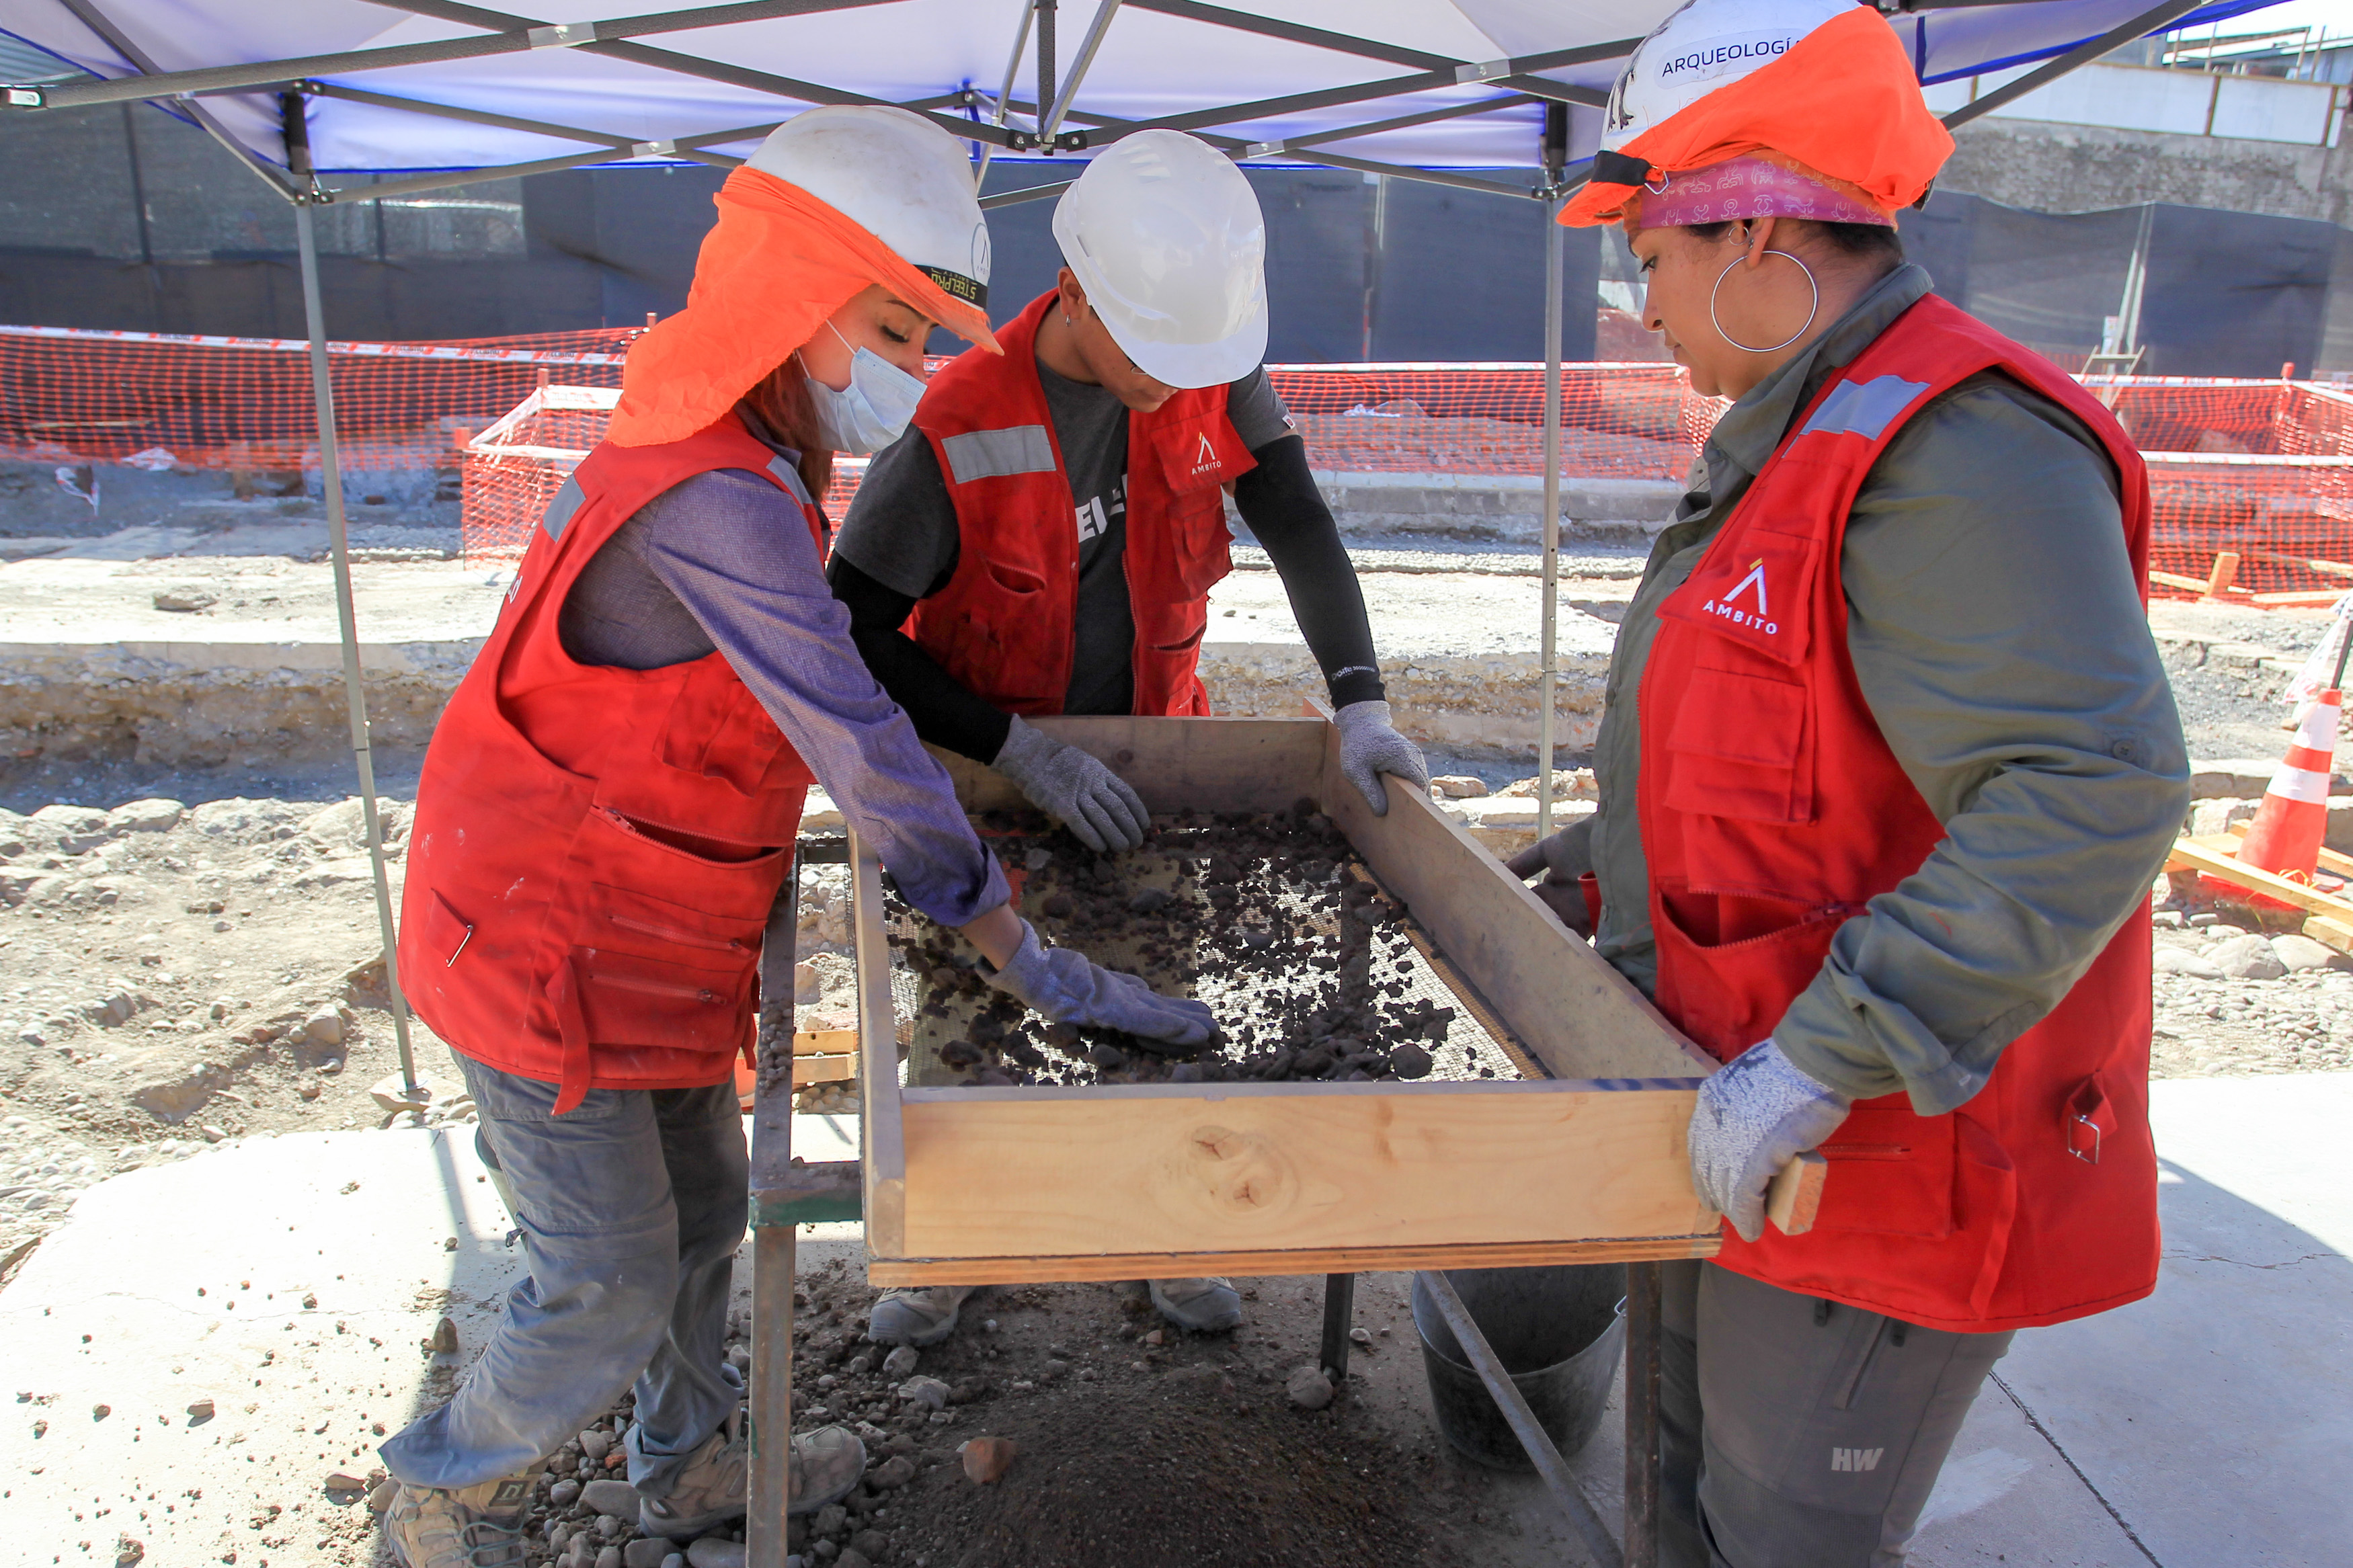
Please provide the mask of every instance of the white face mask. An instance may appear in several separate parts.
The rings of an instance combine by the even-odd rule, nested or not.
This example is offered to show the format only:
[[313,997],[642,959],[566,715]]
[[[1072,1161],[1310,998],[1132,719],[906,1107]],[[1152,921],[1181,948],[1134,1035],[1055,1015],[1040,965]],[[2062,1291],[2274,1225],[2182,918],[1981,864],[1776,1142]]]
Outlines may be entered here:
[[[833,389],[803,370],[823,442],[833,450],[852,455],[871,455],[892,444],[905,431],[926,384],[861,346],[852,353],[850,385],[845,390]],[[848,346],[847,341],[828,321],[828,327]]]

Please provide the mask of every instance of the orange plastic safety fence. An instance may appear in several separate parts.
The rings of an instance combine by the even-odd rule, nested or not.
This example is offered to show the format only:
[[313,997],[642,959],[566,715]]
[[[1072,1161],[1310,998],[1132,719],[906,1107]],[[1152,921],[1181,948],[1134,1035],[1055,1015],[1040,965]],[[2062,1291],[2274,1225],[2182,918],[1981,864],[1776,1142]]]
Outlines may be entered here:
[[[2353,587],[2353,393],[2315,383],[2090,376],[2084,384],[2111,407],[2148,458],[2156,510],[2156,592],[2316,598]],[[470,554],[519,552],[562,479],[601,437],[634,328],[443,342],[329,344],[343,462],[349,472],[421,468],[462,476],[464,545]],[[0,460],[222,468],[258,474],[316,475],[319,458],[305,342],[0,326]],[[1269,374],[1309,446],[1312,466],[1327,475],[1539,476],[1543,471],[1544,371],[1535,364],[1272,365]],[[1567,365],[1563,369],[1561,437],[1563,477],[1682,479],[1724,405],[1692,392],[1683,370],[1666,363]],[[826,509],[841,517],[865,465],[842,461]]]

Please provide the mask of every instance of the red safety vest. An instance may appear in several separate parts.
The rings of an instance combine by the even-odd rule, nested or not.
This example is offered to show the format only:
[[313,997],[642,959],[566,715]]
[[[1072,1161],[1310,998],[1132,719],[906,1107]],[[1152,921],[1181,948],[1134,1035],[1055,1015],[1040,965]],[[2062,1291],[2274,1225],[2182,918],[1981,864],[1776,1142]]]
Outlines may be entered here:
[[[941,370],[929,385],[913,421],[929,438],[955,507],[960,536],[958,565],[945,588],[917,605],[905,629],[959,684],[999,709],[1020,714],[1053,714],[1062,710],[1071,673],[1080,563],[1074,499],[1038,373],[1034,339],[1057,294],[1037,299],[999,335],[1003,356],[965,353]],[[1142,715],[1206,716],[1210,709],[1196,671],[1207,619],[1208,589],[1232,569],[1221,487],[1256,466],[1226,412],[1227,386],[1179,391],[1155,412],[1130,414],[1124,560],[1134,624],[1133,712]]]
[[[1852,669],[1840,560],[1851,505],[1874,462],[1913,414],[1968,376],[1996,370],[2067,409],[2100,437],[2121,479],[2122,521],[2135,572],[2146,578],[2151,511],[2142,459],[2108,411],[2055,367],[1933,295],[1902,314],[1813,401],[1727,521],[1688,582],[1661,603],[1657,637],[1641,682],[1641,827],[1649,864],[1661,1008],[1705,1049],[1725,1061],[1767,1037],[1821,968],[1835,930],[1920,867],[1946,833],[1882,736]],[[2146,1110],[2151,1016],[2151,932],[2145,901],[2052,1013],[2006,1047],[1988,1085],[1957,1112],[1922,1118],[1901,1093],[1859,1102],[1822,1149],[1831,1168],[1818,1222],[1809,1234],[1745,1243],[1726,1231],[1719,1263],[1767,1283],[1943,1330],[1986,1332],[2066,1321],[2137,1300],[2154,1289],[2159,1253],[2155,1159]]]
[[754,1035],[762,931],[789,862],[810,772],[721,653],[647,671],[575,663],[561,646],[558,614],[574,583],[601,546],[641,507],[693,475],[722,468],[765,474],[798,505],[821,545],[824,522],[787,465],[730,414],[686,440],[643,447],[596,446],[556,495],[521,565],[498,624],[445,710],[427,751],[410,839],[399,945],[401,982],[415,1010],[453,1048],[500,1070],[561,1085],[556,1111],[575,1108],[589,1088],[632,1089],[699,1087],[725,1081]]

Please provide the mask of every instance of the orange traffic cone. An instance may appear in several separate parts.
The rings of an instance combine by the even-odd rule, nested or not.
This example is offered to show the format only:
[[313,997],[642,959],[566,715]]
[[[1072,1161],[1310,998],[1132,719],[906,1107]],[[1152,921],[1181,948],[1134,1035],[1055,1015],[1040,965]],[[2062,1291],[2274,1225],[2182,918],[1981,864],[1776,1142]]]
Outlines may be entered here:
[[2306,711],[2283,761],[2268,786],[2236,858],[2242,864],[2308,883],[2316,871],[2327,825],[2327,805],[2342,705],[2342,692],[2334,687],[2319,693]]

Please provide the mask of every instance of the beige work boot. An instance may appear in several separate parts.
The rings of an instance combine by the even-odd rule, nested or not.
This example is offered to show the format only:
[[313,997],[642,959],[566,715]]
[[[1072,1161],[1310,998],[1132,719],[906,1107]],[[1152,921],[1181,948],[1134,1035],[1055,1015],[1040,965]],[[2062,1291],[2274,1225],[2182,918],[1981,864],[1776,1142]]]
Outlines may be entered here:
[[[640,1500],[638,1529],[643,1535],[685,1541],[746,1513],[748,1446],[740,1417],[730,1419],[688,1459],[665,1498]],[[866,1455],[861,1440],[843,1427],[832,1426],[793,1436],[788,1448],[789,1513],[808,1514],[840,1499],[855,1489],[864,1472]]]
[[537,1469],[451,1491],[400,1484],[385,1515],[385,1531],[402,1568],[524,1568],[523,1524]]
[[962,1305],[979,1287],[942,1286],[928,1288],[893,1288],[886,1290],[874,1303],[866,1337],[871,1342],[925,1348],[941,1342],[955,1331]]
[[1227,1279],[1208,1277],[1149,1282],[1150,1300],[1166,1321],[1191,1331],[1215,1331],[1236,1328],[1243,1321],[1240,1294]]

